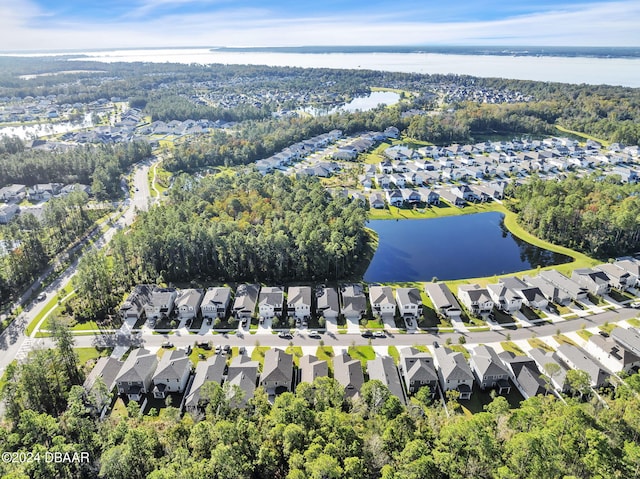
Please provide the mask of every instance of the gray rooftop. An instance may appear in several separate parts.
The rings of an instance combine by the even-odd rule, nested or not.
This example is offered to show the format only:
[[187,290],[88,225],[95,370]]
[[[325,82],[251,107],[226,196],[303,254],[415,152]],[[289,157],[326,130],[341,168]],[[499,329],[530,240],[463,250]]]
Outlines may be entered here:
[[293,356],[277,348],[271,348],[265,352],[263,368],[260,380],[261,384],[267,381],[276,381],[280,383],[286,382],[291,383],[293,374]]
[[453,351],[445,347],[439,347],[434,350],[435,359],[442,373],[444,380],[469,380],[473,381],[474,377],[470,367],[462,353]]
[[399,374],[393,359],[388,356],[377,356],[376,358],[367,362],[367,367],[370,380],[379,380],[388,387],[391,393],[397,397],[404,405],[405,401],[404,392],[401,384]]
[[200,306],[203,296],[202,290],[196,289],[186,289],[181,291],[176,300],[176,306],[179,308],[184,306],[190,308],[196,309]]
[[201,361],[196,365],[195,374],[190,390],[185,400],[185,406],[188,408],[193,408],[197,407],[200,400],[200,391],[203,385],[208,382],[213,382],[221,384],[226,363],[225,357],[221,355],[214,355],[209,357],[206,361]]
[[100,357],[84,382],[83,386],[88,392],[92,389],[97,379],[100,377],[106,386],[107,390],[110,391],[115,387],[117,377],[123,364],[121,361],[111,357]]
[[323,288],[320,295],[317,298],[317,307],[318,311],[326,311],[324,310],[334,311],[337,313],[340,311],[338,295],[337,291],[333,288]]
[[365,295],[364,294],[361,285],[357,284],[355,285],[350,285],[343,287],[341,291],[342,295],[342,310],[343,314],[347,315],[355,313],[362,314],[366,309],[367,304]]
[[437,375],[434,364],[433,358],[428,354],[411,347],[400,349],[400,363],[406,377],[411,382],[419,381],[423,383],[432,383],[437,381]]
[[348,397],[352,397],[359,394],[360,389],[364,383],[364,375],[361,363],[359,360],[352,359],[346,352],[336,355],[333,360],[334,370],[334,377],[345,389],[345,395]]
[[299,368],[301,372],[301,377],[300,381],[303,382],[311,383],[318,377],[324,377],[328,376],[328,363],[324,360],[319,360],[315,355],[304,355],[299,362]]
[[252,314],[255,309],[255,307],[260,289],[260,286],[256,284],[242,284],[237,287],[233,307],[234,311],[244,311]]
[[192,364],[185,351],[181,349],[166,351],[160,360],[158,364],[153,377],[154,381],[169,381],[178,380],[183,377],[185,371],[191,369]]
[[293,286],[288,288],[288,293],[287,302],[289,307],[299,304],[307,305],[311,306],[312,291],[311,287],[307,286]]
[[208,305],[212,305],[217,308],[222,307],[227,304],[230,299],[231,289],[228,287],[215,287],[207,289],[202,302],[202,306]]
[[611,338],[621,345],[625,348],[637,355],[640,356],[640,335],[637,329],[633,328],[614,328],[611,332]]
[[156,369],[158,363],[157,356],[146,349],[139,348],[133,350],[129,355],[123,364],[117,377],[115,382],[143,382],[146,377]]
[[395,300],[393,296],[393,292],[391,287],[387,286],[369,286],[369,297],[371,304],[391,305],[395,306]]
[[605,380],[609,375],[601,364],[589,356],[581,349],[575,346],[567,344],[562,344],[558,349],[558,353],[560,357],[567,360],[569,366],[579,370],[585,371],[590,376],[593,386],[598,387],[604,384]]
[[502,362],[493,348],[485,345],[478,345],[473,350],[471,357],[476,366],[481,377],[484,378],[487,376],[497,376],[508,375],[508,372]]
[[460,309],[460,306],[453,294],[445,283],[425,283],[425,290],[431,299],[433,304],[436,309]]
[[396,288],[396,298],[398,302],[403,305],[413,304],[420,305],[422,302],[420,291],[416,288]]
[[275,286],[277,287],[264,287],[260,290],[259,297],[259,305],[270,305],[276,308],[282,308],[284,300],[284,292],[283,288]]

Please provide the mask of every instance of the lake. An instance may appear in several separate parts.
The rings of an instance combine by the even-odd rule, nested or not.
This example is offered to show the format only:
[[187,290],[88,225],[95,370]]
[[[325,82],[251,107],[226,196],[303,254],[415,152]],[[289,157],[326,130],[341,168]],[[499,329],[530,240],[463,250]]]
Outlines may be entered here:
[[400,99],[400,95],[392,91],[375,91],[365,96],[353,98],[350,102],[329,108],[319,108],[313,107],[303,108],[302,110],[314,116],[323,116],[339,112],[348,112],[352,113],[358,111],[368,111],[380,105],[388,106],[397,103]]
[[450,280],[498,275],[569,262],[572,258],[530,244],[512,235],[504,225],[502,213],[491,212],[420,220],[371,220],[367,226],[376,231],[379,237],[379,246],[364,276],[366,282],[393,282],[430,281],[435,277],[440,280]]
[[[207,64],[234,64],[352,69],[366,69],[397,72],[434,74],[461,74],[482,77],[497,77],[527,80],[575,83],[620,85],[631,87],[640,87],[640,58],[607,58],[552,56],[519,56],[452,54],[417,52],[406,53],[384,52],[370,52],[362,53],[346,52],[306,53],[238,51],[213,51],[207,48],[169,49],[89,51],[73,59],[103,62],[165,62]],[[35,53],[23,56],[36,56]]]

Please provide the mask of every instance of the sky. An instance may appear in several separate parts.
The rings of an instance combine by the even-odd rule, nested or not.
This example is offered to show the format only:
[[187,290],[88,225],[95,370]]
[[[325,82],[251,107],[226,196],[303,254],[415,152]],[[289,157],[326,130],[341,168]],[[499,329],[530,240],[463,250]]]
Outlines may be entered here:
[[397,0],[393,2],[376,0],[269,0],[0,0],[0,51],[35,51],[201,46],[409,45],[594,46],[640,46],[640,1],[535,0]]

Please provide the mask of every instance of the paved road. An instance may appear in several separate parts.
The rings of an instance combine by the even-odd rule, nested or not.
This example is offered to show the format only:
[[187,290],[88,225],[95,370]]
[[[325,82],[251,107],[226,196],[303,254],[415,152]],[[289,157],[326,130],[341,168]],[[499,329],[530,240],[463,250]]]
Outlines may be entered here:
[[[46,301],[34,303],[29,311],[25,311],[15,320],[9,326],[0,336],[0,377],[5,369],[14,359],[23,357],[32,347],[41,342],[25,336],[25,330],[28,325],[42,310],[51,298],[57,295],[60,290],[64,288],[68,291],[72,289],[70,283],[73,276],[76,272],[78,261],[76,260],[57,278],[44,290],[47,295]],[[93,247],[100,248],[107,244],[113,237],[118,229],[122,229],[133,222],[138,211],[148,209],[150,196],[148,181],[147,182],[149,168],[153,161],[147,161],[140,164],[135,170],[133,179],[135,192],[132,198],[126,200],[124,213],[112,225],[107,231],[94,241]],[[97,228],[94,233],[89,239],[94,238],[100,234]]]
[[[588,328],[633,318],[638,315],[638,310],[631,308],[620,308],[622,309],[608,311],[588,317],[570,320],[558,323],[508,330],[459,333],[425,334],[395,334],[384,339],[372,339],[372,344],[378,346],[396,346],[429,345],[436,341],[443,345],[449,337],[455,345],[461,336],[464,336],[467,344],[493,343],[507,340],[507,333],[511,340],[521,340],[539,337],[555,335],[558,331],[565,333],[580,330],[583,324]],[[109,334],[97,336],[75,336],[77,347],[126,345],[152,347],[160,347],[164,341],[170,340],[177,348],[192,345],[196,342],[211,341],[215,344],[228,344],[232,346],[255,346],[258,340],[260,346],[274,346],[287,347],[291,340],[295,346],[319,346],[319,340],[310,338],[304,333],[294,335],[292,340],[281,339],[275,335],[256,335],[245,333],[238,337],[235,332],[227,334],[211,334],[199,335],[179,331],[168,335],[153,334],[137,335]],[[353,344],[360,345],[368,345],[370,341],[359,334],[336,334],[327,332],[320,335],[326,346],[336,346],[347,347]],[[51,345],[50,340],[41,343],[45,346]]]

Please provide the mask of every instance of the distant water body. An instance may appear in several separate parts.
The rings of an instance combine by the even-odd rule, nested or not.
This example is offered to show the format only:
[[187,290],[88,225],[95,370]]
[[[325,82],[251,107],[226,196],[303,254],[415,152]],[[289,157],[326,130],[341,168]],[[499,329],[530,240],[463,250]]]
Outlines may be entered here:
[[82,53],[72,59],[105,62],[168,62],[190,64],[234,64],[351,69],[361,69],[424,74],[453,74],[553,82],[617,85],[631,87],[640,87],[640,58],[636,57],[551,56],[489,54],[457,54],[418,52],[344,52],[336,51],[300,53],[287,51],[213,49],[203,48],[94,51]]

